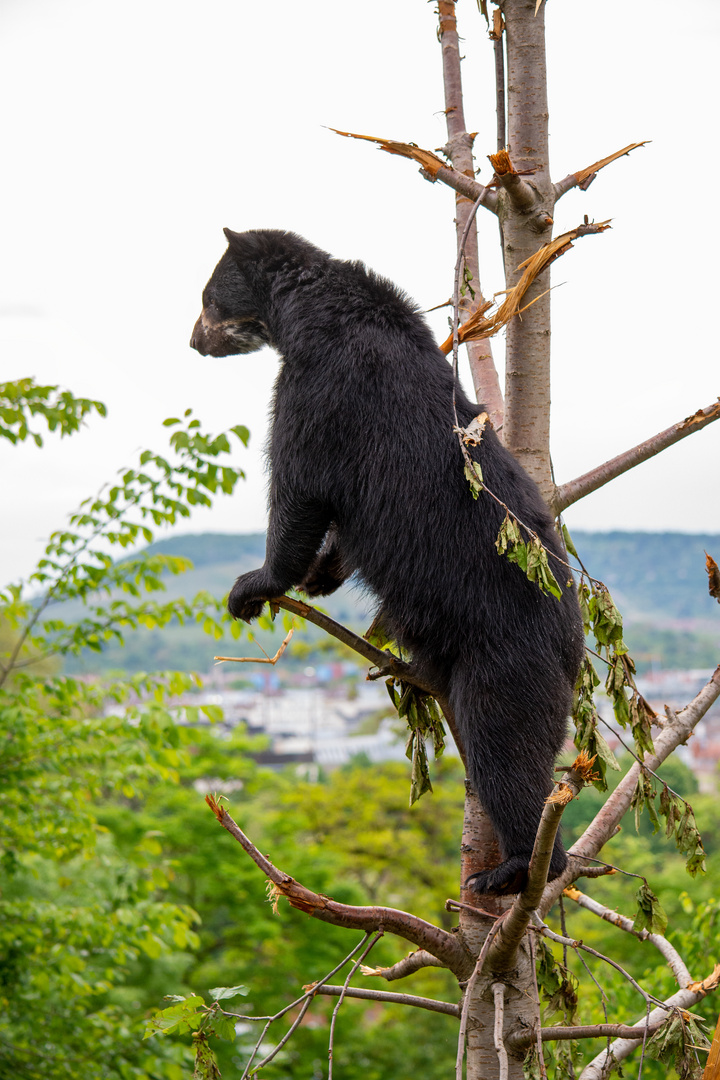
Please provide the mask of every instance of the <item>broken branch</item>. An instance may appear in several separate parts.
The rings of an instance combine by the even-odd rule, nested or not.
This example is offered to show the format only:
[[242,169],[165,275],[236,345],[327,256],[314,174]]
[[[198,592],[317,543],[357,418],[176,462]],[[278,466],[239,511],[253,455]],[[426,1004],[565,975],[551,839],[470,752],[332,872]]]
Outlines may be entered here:
[[623,156],[628,155],[635,149],[645,145],[651,140],[645,140],[637,143],[631,144],[616,152],[575,173],[571,173],[562,180],[554,185],[555,197],[556,201],[562,197],[565,193],[575,187],[579,187],[585,191],[598,171]]
[[[536,190],[520,177],[513,165],[506,149],[501,149],[498,153],[487,156],[493,168],[498,184],[506,190],[514,208],[521,212],[526,212],[532,209],[539,201],[539,196]],[[552,224],[552,219],[547,223]]]
[[439,180],[473,202],[480,199],[481,205],[496,213],[497,201],[497,194],[470,177],[449,166],[433,153],[423,149],[414,144],[401,142],[380,137],[373,137],[330,128],[333,132],[342,136],[375,143],[380,149],[415,161],[420,164],[423,175],[433,182]]
[[[572,241],[582,236],[603,232],[610,227],[609,221],[590,224],[583,224],[543,245],[528,259],[521,263],[518,268],[524,271],[516,285],[506,292],[506,298],[490,318],[486,318],[484,313],[489,308],[487,304],[474,313],[462,326],[458,327],[458,339],[460,343],[477,340],[494,335],[514,317],[524,310],[521,306],[523,298],[534,281],[556,259],[573,247]],[[441,351],[447,355],[453,348],[453,338],[452,333],[440,346]]]
[[446,967],[443,963],[435,956],[425,950],[416,950],[392,966],[385,968],[373,968],[365,967],[361,968],[363,975],[367,977],[380,976],[387,981],[391,981],[408,976],[426,967]]
[[678,423],[583,475],[558,487],[551,511],[556,515],[568,507],[630,469],[654,456],[663,450],[720,418],[720,399],[715,403],[702,409]]

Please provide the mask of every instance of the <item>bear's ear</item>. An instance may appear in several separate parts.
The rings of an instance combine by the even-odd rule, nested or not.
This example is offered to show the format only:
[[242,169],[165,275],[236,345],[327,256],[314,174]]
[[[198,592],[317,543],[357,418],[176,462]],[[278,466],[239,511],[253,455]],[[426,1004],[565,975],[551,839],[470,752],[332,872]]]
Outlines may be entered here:
[[268,247],[268,237],[261,230],[256,230],[240,233],[224,228],[224,233],[228,241],[230,251],[235,258],[246,263],[257,260],[265,254]]

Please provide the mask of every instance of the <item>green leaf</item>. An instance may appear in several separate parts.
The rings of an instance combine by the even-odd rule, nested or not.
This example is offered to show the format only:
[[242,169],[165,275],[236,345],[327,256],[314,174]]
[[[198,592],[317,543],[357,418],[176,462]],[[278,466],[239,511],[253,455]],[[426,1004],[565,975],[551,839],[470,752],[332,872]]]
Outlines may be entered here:
[[246,997],[249,992],[248,987],[243,985],[237,985],[230,987],[217,987],[208,991],[209,996],[216,1001],[226,1000],[241,995]]
[[646,929],[652,933],[664,934],[668,923],[667,917],[657,897],[646,883],[642,884],[636,895],[638,907],[633,927],[635,933]]
[[173,1033],[185,1033],[197,1030],[206,1015],[203,999],[197,995],[192,995],[165,1009],[156,1012],[147,1020],[145,1032],[143,1038],[146,1039],[156,1034],[165,1035]]

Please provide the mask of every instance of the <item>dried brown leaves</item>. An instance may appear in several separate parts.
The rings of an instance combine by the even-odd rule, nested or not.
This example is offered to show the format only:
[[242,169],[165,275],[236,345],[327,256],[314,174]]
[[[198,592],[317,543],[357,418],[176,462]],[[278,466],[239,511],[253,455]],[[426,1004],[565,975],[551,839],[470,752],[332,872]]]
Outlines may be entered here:
[[720,603],[720,569],[716,561],[705,551],[706,561],[706,569],[709,581],[708,582],[709,594],[713,597]]

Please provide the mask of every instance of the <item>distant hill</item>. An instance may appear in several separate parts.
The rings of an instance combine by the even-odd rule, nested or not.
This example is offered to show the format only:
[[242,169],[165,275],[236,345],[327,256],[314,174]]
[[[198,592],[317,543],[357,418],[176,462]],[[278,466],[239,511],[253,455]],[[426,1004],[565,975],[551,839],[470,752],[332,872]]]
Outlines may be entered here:
[[651,616],[666,622],[673,620],[701,620],[717,630],[720,610],[716,601],[708,594],[708,581],[705,569],[705,550],[720,563],[720,535],[702,534],[626,532],[618,531],[604,533],[575,530],[572,535],[578,553],[591,574],[605,582],[628,621],[644,620]]
[[[720,563],[720,535],[626,532],[597,533],[575,530],[572,539],[589,573],[605,582],[626,619],[626,640],[640,670],[652,667],[683,668],[715,666],[720,658],[720,606],[708,595],[704,550],[708,550]],[[238,575],[260,565],[265,557],[265,534],[226,534],[208,533],[177,536],[151,544],[149,552],[186,556],[195,567],[181,576],[167,576],[167,595],[191,597],[203,589],[222,599]],[[205,671],[211,667],[213,654],[222,651],[231,641],[234,654],[239,646],[228,636],[223,645],[206,636],[197,625],[185,625],[153,631],[139,630],[127,635],[125,649],[111,644],[100,654],[90,653],[67,664],[70,671],[147,670],[175,667]],[[373,600],[356,588],[346,586],[321,604],[335,619],[363,632],[372,618]],[[280,636],[259,633],[258,638],[269,653],[277,648]],[[307,641],[319,644],[325,636],[310,627]]]

